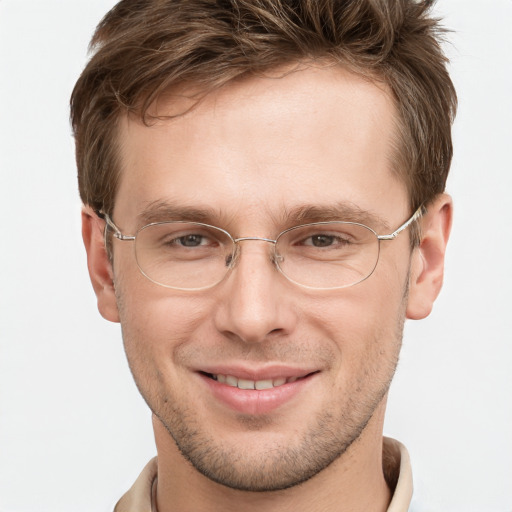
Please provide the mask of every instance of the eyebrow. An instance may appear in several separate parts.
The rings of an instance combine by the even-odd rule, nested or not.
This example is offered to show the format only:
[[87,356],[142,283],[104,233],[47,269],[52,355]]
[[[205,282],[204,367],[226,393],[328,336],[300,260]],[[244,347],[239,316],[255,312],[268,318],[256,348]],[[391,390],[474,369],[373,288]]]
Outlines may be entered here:
[[377,231],[385,231],[390,230],[390,226],[383,218],[369,210],[365,210],[350,202],[340,202],[336,204],[327,206],[309,205],[300,205],[285,212],[284,217],[287,223],[291,222],[297,225],[308,223],[338,221],[352,222],[366,225]]
[[169,221],[184,221],[206,223],[212,220],[220,217],[219,213],[209,208],[200,208],[184,205],[177,205],[160,199],[149,203],[137,216],[139,225],[145,225],[153,223]]
[[[272,215],[274,223],[282,226],[291,227],[303,224],[319,222],[341,221],[358,223],[363,224],[379,232],[388,232],[390,228],[389,224],[381,217],[371,211],[363,209],[351,202],[340,202],[333,205],[324,206],[309,204],[297,205],[290,209],[284,207],[278,218]],[[138,226],[142,226],[153,223],[171,221],[182,221],[195,222],[218,225],[228,224],[232,222],[227,221],[227,216],[211,208],[200,208],[192,206],[175,204],[162,199],[151,202],[137,215]]]

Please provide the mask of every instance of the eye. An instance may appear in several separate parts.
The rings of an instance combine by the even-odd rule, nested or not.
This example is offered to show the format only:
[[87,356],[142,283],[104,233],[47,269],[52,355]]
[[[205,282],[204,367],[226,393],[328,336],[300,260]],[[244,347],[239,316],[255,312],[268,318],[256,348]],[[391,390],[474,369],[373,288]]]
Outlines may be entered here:
[[184,247],[195,247],[207,245],[209,244],[209,240],[203,235],[197,234],[189,234],[176,238],[170,242],[175,243],[183,246]]
[[323,223],[300,226],[286,232],[279,239],[278,251],[281,255],[286,254],[288,258],[293,257],[309,258],[317,260],[335,260],[353,255],[358,251],[363,250],[365,246],[373,241],[374,233],[364,226],[354,223],[334,222],[332,223]]
[[222,243],[219,236],[215,231],[204,228],[193,227],[189,229],[179,224],[173,225],[169,225],[152,229],[147,233],[148,237],[151,242],[153,247],[159,247],[164,250],[186,250],[191,249],[200,250],[213,249],[217,247]]
[[348,241],[337,236],[324,234],[317,234],[310,237],[304,241],[304,245],[311,245],[315,247],[328,247],[340,243],[348,243]]
[[299,241],[298,245],[300,245],[318,248],[333,247],[340,247],[345,246],[351,243],[348,235],[344,235],[340,233],[333,234],[323,233],[317,233],[309,236],[300,241]]
[[137,235],[136,244],[136,253],[139,261],[151,262],[151,265],[164,265],[207,260],[216,261],[223,260],[226,255],[232,252],[233,246],[232,240],[228,234],[219,229],[212,226],[182,222],[168,222],[151,224],[141,229]]

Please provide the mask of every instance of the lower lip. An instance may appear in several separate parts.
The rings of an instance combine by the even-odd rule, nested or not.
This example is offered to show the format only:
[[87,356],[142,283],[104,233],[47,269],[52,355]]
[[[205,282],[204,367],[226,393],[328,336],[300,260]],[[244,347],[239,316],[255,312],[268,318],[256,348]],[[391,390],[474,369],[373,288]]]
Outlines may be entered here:
[[274,388],[263,390],[245,390],[230,386],[219,382],[202,374],[199,374],[203,380],[208,386],[215,398],[237,412],[242,414],[253,415],[260,415],[267,414],[282,406],[290,401],[311,382],[316,374],[311,374],[292,383],[288,383]]

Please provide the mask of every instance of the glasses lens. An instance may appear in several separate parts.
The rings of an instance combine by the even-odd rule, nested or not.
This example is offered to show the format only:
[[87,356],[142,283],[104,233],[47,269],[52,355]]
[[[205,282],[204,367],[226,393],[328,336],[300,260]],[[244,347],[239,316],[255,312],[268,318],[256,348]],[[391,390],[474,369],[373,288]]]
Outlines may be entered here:
[[234,244],[228,234],[218,228],[198,223],[175,222],[150,224],[139,231],[136,238],[135,251],[138,265],[143,274],[156,283],[167,287],[179,289],[198,289],[210,287],[222,280],[228,270],[232,259]]
[[377,236],[374,231],[367,227],[356,223],[334,222],[305,225],[297,227],[283,233],[279,238],[276,245],[277,264],[282,273],[290,280],[307,287],[319,289],[341,288],[353,285],[367,278],[374,270],[378,260],[379,252],[379,244]]

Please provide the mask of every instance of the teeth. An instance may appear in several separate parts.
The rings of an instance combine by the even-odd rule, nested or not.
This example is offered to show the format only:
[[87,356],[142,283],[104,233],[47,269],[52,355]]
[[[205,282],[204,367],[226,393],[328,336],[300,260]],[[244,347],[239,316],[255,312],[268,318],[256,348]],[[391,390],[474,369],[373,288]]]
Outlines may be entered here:
[[[276,386],[278,386],[271,380],[261,380],[255,382],[255,389],[259,390],[270,389]],[[276,381],[277,383],[277,378]]]
[[255,389],[255,382],[250,380],[242,379],[238,379],[238,388],[241,389]]
[[238,387],[238,380],[237,378],[233,376],[227,375],[226,378],[226,384],[233,387]]
[[211,376],[219,382],[232,387],[237,387],[244,390],[249,390],[253,389],[258,390],[263,390],[281,386],[287,383],[292,383],[298,380],[299,377],[282,378],[270,379],[255,381],[247,379],[239,379],[233,376],[220,374]]

